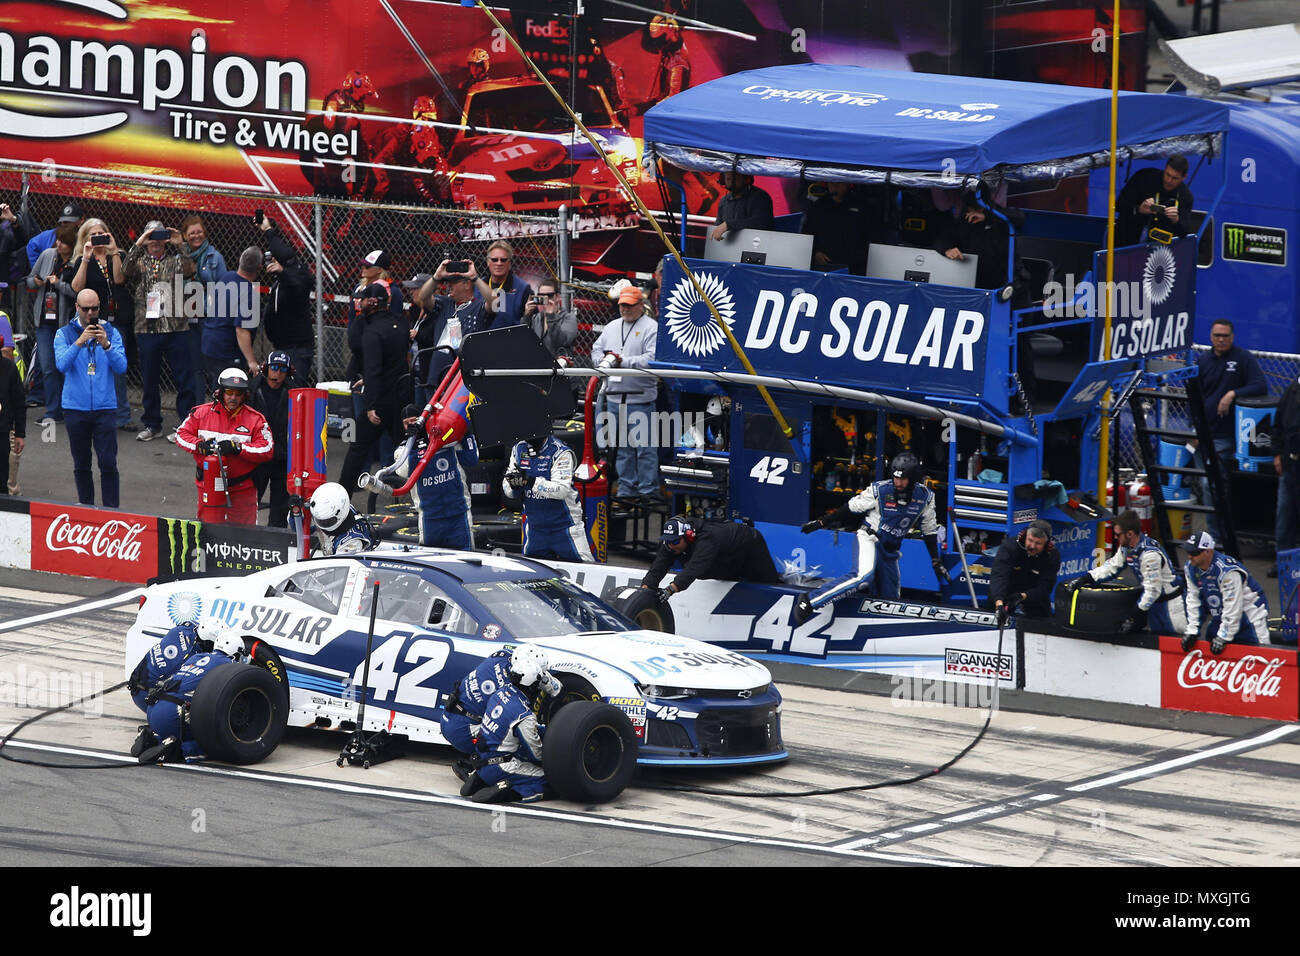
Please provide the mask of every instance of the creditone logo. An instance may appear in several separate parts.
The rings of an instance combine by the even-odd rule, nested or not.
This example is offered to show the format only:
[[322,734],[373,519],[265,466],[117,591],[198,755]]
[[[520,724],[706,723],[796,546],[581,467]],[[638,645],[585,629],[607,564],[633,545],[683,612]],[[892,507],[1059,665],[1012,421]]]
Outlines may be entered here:
[[[686,354],[696,357],[708,356],[717,351],[725,341],[725,337],[719,328],[707,303],[688,279],[682,278],[673,288],[664,306],[664,314],[669,335],[674,344]],[[712,302],[718,313],[730,328],[734,326],[735,304],[732,292],[717,276],[701,273],[696,276],[705,297]]]
[[1146,299],[1150,304],[1158,305],[1166,300],[1173,290],[1176,282],[1176,262],[1173,254],[1167,247],[1157,246],[1149,255],[1143,269],[1143,289]]
[[889,99],[884,94],[866,92],[817,89],[784,90],[775,88],[762,84],[754,84],[741,89],[743,94],[758,96],[765,100],[779,99],[788,102],[816,103],[823,106],[832,105],[871,106]]

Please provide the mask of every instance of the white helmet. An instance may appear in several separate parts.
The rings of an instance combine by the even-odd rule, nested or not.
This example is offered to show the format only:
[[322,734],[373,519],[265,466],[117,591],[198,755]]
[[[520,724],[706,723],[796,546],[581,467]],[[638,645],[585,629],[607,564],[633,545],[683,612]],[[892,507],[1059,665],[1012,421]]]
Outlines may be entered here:
[[545,651],[533,645],[524,644],[515,648],[511,655],[510,670],[512,678],[519,687],[533,687],[547,671],[549,662]]
[[314,521],[324,532],[332,532],[340,526],[351,511],[351,501],[346,489],[340,484],[333,481],[321,485],[313,494],[308,504],[308,508]]
[[198,623],[196,631],[198,641],[206,644],[209,648],[214,647],[217,640],[227,628],[226,623],[219,617],[207,617]]
[[236,630],[228,628],[221,632],[214,642],[214,650],[222,653],[233,659],[241,657],[246,649],[242,638]]

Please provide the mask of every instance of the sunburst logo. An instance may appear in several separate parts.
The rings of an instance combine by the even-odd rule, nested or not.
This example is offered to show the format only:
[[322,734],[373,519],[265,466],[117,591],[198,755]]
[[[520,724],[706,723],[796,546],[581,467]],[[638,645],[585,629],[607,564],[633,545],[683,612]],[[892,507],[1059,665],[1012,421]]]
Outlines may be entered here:
[[177,592],[169,597],[167,605],[168,614],[174,624],[180,624],[191,621],[198,621],[202,611],[202,600],[199,594],[195,592]]
[[704,297],[710,301],[730,329],[734,325],[735,307],[732,293],[717,276],[701,274],[696,277],[704,294],[703,298],[688,279],[680,279],[669,295],[665,309],[666,326],[672,342],[685,353],[695,357],[704,357],[717,351],[725,340]]
[[1173,290],[1176,280],[1176,262],[1171,250],[1161,246],[1152,250],[1147,259],[1143,271],[1143,292],[1149,304],[1158,305],[1166,300]]

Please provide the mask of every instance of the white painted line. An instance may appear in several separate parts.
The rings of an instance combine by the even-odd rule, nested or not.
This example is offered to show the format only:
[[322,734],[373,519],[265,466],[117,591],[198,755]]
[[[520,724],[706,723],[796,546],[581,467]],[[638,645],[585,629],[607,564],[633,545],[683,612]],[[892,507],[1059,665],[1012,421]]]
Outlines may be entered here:
[[1220,756],[1260,746],[1300,732],[1300,725],[1278,726],[1258,735],[1237,740],[1215,747],[1189,754],[1156,764],[1119,773],[1103,778],[1079,784],[1066,788],[1069,792],[1078,793],[1158,774]]
[[[583,813],[544,809],[536,805],[516,806],[497,804],[488,805],[478,804],[458,796],[357,785],[207,764],[162,764],[163,771],[187,771],[362,796],[402,800],[407,802],[451,806],[478,812],[516,814],[521,816],[649,833],[786,849],[878,860],[889,863],[955,867],[967,867],[973,865],[962,861],[916,856],[855,851],[839,847],[660,824],[650,824]],[[6,747],[129,763],[135,759],[123,755],[87,749],[10,740]]]
[[0,623],[0,632],[12,631],[51,620],[128,603],[139,598],[146,591],[142,586],[132,590],[107,597],[63,606],[55,610],[16,620]]

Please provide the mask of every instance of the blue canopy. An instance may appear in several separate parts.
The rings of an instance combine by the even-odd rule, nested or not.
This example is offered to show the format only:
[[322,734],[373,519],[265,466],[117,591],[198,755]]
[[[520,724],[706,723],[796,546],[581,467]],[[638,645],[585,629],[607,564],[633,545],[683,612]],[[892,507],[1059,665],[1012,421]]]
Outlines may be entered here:
[[[683,92],[656,105],[644,116],[647,148],[684,168],[721,170],[734,167],[751,174],[872,181],[890,171],[895,182],[948,180],[969,177],[1023,179],[1059,178],[1106,162],[1110,139],[1110,94],[1108,90],[967,77],[875,70],[851,66],[808,64],[765,68],[723,77]],[[1170,94],[1119,93],[1119,143],[1126,148],[1121,156],[1157,156],[1180,152],[1218,152],[1229,115],[1224,105]]]

